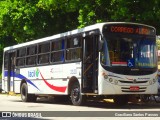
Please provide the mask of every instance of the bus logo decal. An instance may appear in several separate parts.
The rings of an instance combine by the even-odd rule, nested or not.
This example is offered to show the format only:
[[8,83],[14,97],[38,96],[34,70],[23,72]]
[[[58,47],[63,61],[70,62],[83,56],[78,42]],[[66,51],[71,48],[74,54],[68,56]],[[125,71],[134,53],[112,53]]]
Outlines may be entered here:
[[36,77],[40,76],[39,75],[39,71],[37,67],[36,69]]
[[[12,76],[10,77],[15,77],[21,79],[22,81],[22,79],[27,80],[25,81],[32,85],[40,91],[38,87],[30,80],[28,79],[24,76],[20,74],[16,74],[15,72],[11,71],[10,75]],[[8,76],[8,71],[5,71],[4,75],[7,76]]]
[[136,83],[138,81],[135,79],[134,78],[133,83]]
[[37,79],[39,75],[39,71],[37,67],[36,70],[29,70],[28,73],[28,77],[32,77],[30,78],[37,77]]
[[126,79],[131,80],[133,80],[133,78],[130,78],[126,77]]

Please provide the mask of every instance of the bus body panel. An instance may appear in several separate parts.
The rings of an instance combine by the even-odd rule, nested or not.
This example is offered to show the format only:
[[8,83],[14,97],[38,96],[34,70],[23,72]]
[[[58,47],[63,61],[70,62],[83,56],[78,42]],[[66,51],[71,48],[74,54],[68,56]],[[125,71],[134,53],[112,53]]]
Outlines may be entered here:
[[107,71],[100,66],[99,71],[100,71],[99,76],[99,94],[102,95],[108,95],[125,94],[156,94],[158,93],[158,89],[154,89],[158,87],[157,74],[157,72],[154,73],[149,75],[138,75],[140,76],[123,75],[117,74]]
[[81,62],[75,62],[77,63],[72,63],[56,65],[49,65],[36,67],[20,68],[20,70],[17,70],[21,73],[15,73],[15,91],[16,93],[20,93],[20,84],[22,80],[25,80],[27,82],[28,88],[28,93],[43,94],[68,94],[68,84],[71,77],[74,76],[80,81],[81,75]]
[[7,83],[7,76],[4,76],[2,73],[2,89],[6,92],[8,92]]

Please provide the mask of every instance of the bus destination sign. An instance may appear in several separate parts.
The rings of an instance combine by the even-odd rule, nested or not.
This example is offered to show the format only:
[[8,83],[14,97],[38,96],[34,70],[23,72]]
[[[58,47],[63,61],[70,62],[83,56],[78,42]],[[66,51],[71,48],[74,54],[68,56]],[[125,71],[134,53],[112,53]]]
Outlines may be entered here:
[[127,24],[115,24],[111,25],[108,25],[104,26],[104,32],[111,33],[123,33],[132,34],[147,35],[155,35],[155,30],[153,28],[140,25],[135,25],[129,24],[125,25]]

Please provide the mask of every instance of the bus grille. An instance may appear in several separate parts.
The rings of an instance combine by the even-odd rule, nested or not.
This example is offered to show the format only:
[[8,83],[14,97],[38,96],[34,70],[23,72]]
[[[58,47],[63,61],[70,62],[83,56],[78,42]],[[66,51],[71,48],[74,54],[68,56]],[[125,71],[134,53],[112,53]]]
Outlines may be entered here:
[[131,93],[136,92],[145,92],[146,91],[146,87],[139,87],[139,90],[130,90],[130,87],[121,87],[122,92],[131,92],[129,93],[133,92]]
[[127,81],[119,80],[119,82],[124,83],[135,83],[133,84],[139,83],[137,84],[142,83],[147,83],[149,81],[137,81],[135,82],[131,81]]

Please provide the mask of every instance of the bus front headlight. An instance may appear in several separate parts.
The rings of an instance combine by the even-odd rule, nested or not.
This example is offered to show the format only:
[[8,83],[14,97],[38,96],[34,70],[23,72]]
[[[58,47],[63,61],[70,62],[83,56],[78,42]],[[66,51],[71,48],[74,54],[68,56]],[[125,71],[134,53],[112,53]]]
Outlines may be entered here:
[[104,75],[104,79],[108,79],[108,75]]
[[114,80],[114,84],[117,85],[118,84],[118,80]]
[[111,79],[110,77],[109,82],[112,83],[113,81],[112,77]]

